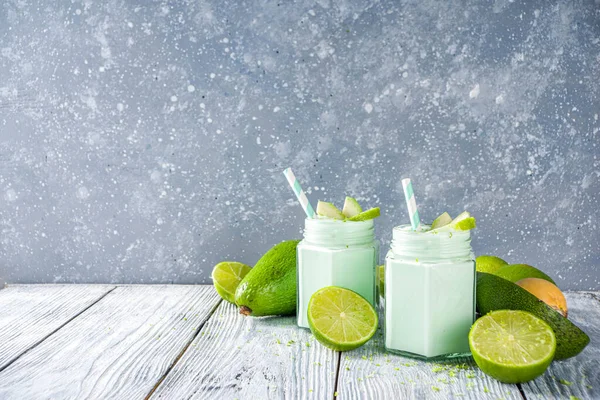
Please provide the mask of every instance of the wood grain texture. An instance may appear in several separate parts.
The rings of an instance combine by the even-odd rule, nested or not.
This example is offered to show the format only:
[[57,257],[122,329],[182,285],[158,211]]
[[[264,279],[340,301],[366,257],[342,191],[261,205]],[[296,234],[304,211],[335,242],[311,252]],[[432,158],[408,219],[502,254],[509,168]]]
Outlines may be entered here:
[[[7,287],[0,292],[0,371],[19,356],[54,332],[110,291],[115,286],[97,285],[19,285]],[[0,286],[4,285],[0,281]]]
[[591,339],[590,344],[578,355],[570,359],[553,362],[545,374],[535,380],[522,385],[522,388],[528,399],[568,399],[572,396],[582,399],[600,399],[600,293],[566,292],[567,304],[569,311],[569,319],[579,326]]
[[339,400],[358,399],[488,399],[522,399],[517,386],[500,383],[482,373],[471,358],[462,358],[450,361],[437,362],[431,361],[422,361],[388,353],[384,349],[382,331],[364,346],[356,350],[342,354],[337,390]]
[[150,399],[332,399],[338,358],[336,353],[318,344],[309,331],[296,326],[295,317],[265,318],[243,317],[233,305],[223,302],[207,323],[184,355]]
[[129,286],[119,287],[38,346],[25,354],[0,373],[0,398],[4,400],[13,399],[143,399],[171,366],[220,301],[212,286]]

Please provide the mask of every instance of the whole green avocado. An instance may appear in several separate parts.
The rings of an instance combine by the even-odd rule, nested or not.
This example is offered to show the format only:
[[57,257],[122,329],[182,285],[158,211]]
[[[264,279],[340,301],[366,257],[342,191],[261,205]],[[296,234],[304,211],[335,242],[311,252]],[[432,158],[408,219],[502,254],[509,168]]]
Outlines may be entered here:
[[240,314],[254,316],[281,315],[295,314],[296,310],[296,250],[299,240],[292,240],[277,244],[261,257],[257,263],[242,280],[236,289],[235,298],[235,303],[240,307]]

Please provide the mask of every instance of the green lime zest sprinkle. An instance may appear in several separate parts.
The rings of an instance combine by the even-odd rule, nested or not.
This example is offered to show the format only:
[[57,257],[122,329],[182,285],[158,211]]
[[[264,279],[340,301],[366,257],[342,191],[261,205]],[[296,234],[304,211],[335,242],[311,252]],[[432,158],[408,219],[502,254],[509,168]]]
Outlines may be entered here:
[[564,385],[570,386],[574,383],[569,381],[568,381],[564,379],[560,379],[559,382]]
[[435,386],[432,386],[432,389],[437,392],[441,391],[440,390],[440,388]]

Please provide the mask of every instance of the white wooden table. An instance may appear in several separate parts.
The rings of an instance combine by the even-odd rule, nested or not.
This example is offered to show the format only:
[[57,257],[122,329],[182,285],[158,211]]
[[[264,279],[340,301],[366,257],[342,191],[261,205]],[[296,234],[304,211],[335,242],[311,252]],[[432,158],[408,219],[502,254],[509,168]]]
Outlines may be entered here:
[[296,327],[294,318],[252,318],[239,315],[234,306],[221,301],[212,286],[16,285],[0,290],[0,399],[280,399],[444,399],[448,398],[489,399],[600,399],[600,292],[567,292],[570,317],[591,336],[591,344],[578,357],[554,363],[542,377],[523,385],[501,384],[480,372],[470,358],[442,364],[418,361],[385,353],[380,336],[354,352],[338,353],[322,347],[308,331]]

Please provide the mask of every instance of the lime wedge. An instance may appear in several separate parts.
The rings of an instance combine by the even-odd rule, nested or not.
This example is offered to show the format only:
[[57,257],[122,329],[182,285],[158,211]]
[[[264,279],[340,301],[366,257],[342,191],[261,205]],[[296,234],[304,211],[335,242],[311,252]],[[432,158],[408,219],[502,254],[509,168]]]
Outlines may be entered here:
[[225,300],[231,303],[234,303],[235,291],[240,282],[251,269],[251,267],[239,262],[230,262],[226,261],[220,263],[215,266],[212,272],[212,277],[215,288],[218,294]]
[[543,374],[553,359],[556,348],[556,339],[552,328],[542,320],[527,312],[514,310],[498,310],[490,313],[476,321],[469,332],[469,345],[475,361],[483,372],[504,383],[521,383],[529,381]]
[[350,221],[364,221],[376,218],[380,216],[380,208],[376,207],[360,213],[350,218],[347,219]]
[[358,202],[353,198],[351,197],[346,197],[344,205],[342,212],[345,217],[349,218],[354,216],[362,212],[362,209]]
[[464,231],[474,229],[476,226],[476,222],[475,218],[471,216],[469,212],[464,211],[455,218],[449,223],[441,227],[436,229],[432,229],[431,232],[437,233],[438,232],[444,232],[452,230]]
[[331,203],[320,201],[318,201],[317,207],[316,211],[318,215],[334,219],[343,220],[345,219],[345,217],[340,210]]
[[452,219],[450,215],[446,212],[445,212],[439,216],[435,219],[431,225],[431,229],[436,229],[446,225],[452,222]]
[[336,351],[348,351],[359,347],[366,343],[376,332],[378,325],[378,316],[372,305],[360,295],[350,290],[339,287],[330,286],[321,289],[314,293],[309,301],[307,314],[310,330],[321,344]]

